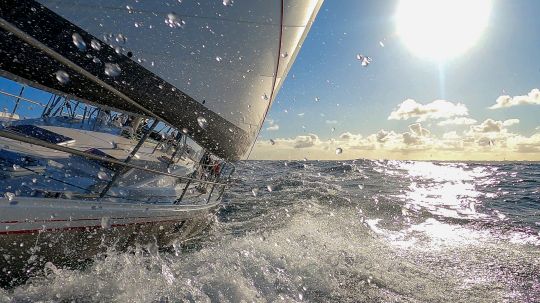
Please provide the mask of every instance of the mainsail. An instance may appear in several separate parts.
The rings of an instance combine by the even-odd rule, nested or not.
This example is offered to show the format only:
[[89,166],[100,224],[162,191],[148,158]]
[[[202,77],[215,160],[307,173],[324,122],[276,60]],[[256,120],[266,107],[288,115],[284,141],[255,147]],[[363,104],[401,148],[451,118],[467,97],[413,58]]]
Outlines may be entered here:
[[[267,0],[179,1],[63,0],[2,0],[0,6],[0,74],[45,89],[102,106],[155,118],[174,126],[185,132],[202,146],[218,156],[232,160],[243,158],[256,139],[267,112],[292,64],[323,0]],[[59,82],[55,76],[60,71],[69,74],[69,82]]]

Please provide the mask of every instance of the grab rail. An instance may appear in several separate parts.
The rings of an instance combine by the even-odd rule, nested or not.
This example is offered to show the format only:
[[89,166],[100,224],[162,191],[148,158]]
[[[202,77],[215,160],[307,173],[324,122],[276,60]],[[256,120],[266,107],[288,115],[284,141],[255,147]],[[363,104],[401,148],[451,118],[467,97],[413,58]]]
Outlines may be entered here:
[[196,179],[162,171],[143,167],[122,161],[101,156],[89,153],[75,149],[51,143],[30,137],[18,134],[12,131],[0,130],[0,136],[5,138],[36,145],[55,150],[88,158],[90,159],[102,161],[115,164],[126,167],[136,169],[161,175],[178,178],[179,179],[189,181],[194,181],[199,183],[217,185],[226,185],[229,183],[223,183]]
[[38,105],[45,108],[47,106],[43,104],[33,100],[20,96],[16,95],[3,91],[0,90],[0,94],[1,94],[22,100],[33,104]]

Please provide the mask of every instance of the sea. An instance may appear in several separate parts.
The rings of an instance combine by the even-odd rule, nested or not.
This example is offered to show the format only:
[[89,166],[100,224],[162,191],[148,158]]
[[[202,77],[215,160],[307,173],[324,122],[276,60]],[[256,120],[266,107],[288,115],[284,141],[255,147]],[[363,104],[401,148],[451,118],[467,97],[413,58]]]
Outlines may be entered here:
[[232,187],[224,197],[223,205],[206,231],[198,237],[169,249],[155,250],[138,250],[130,253],[113,251],[80,269],[49,266],[44,275],[32,278],[24,284],[11,289],[0,289],[0,302],[540,302],[540,163],[522,162],[437,162],[370,160],[345,161],[245,161],[239,163]]

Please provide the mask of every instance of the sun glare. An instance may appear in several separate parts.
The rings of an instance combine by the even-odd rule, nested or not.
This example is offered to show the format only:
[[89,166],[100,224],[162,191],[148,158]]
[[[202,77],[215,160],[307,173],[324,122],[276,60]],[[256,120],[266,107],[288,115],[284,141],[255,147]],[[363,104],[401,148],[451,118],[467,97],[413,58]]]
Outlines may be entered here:
[[398,5],[396,15],[397,33],[407,47],[415,54],[421,57],[437,61],[444,61],[463,53],[475,44],[488,24],[492,4],[490,0],[401,0]]

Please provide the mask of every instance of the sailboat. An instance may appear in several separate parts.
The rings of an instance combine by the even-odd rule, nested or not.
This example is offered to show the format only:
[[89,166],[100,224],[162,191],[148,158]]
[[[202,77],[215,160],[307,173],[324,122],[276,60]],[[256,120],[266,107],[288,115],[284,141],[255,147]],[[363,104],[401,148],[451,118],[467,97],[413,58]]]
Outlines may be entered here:
[[[321,5],[323,0],[126,1],[120,0],[5,0],[0,7],[0,97],[13,103],[13,109],[0,114],[0,193],[0,276],[7,281],[14,279],[20,271],[31,272],[40,269],[45,262],[59,262],[88,259],[109,247],[125,249],[136,244],[166,245],[193,237],[210,223],[229,185],[235,162],[247,157],[257,137],[267,113],[295,59]],[[6,85],[18,85],[19,93],[7,92]],[[30,105],[35,109],[30,114],[23,104]]]

